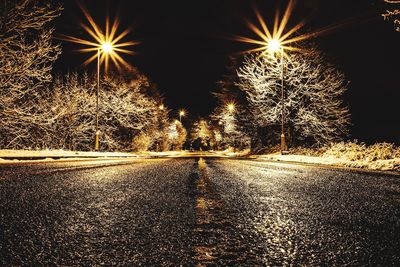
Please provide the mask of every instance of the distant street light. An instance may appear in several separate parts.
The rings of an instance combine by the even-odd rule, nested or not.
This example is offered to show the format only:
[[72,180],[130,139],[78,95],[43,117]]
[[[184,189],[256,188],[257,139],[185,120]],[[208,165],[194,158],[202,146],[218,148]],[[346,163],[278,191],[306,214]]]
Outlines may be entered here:
[[184,111],[183,109],[179,111],[179,120],[181,123],[182,116],[183,118],[186,114],[185,109]]
[[160,110],[164,110],[164,105],[162,104],[160,104],[159,107]]
[[[236,109],[236,106],[234,102],[231,102],[227,104],[227,109],[232,115],[234,120],[234,116],[233,112],[234,113]],[[232,138],[233,140],[233,148],[235,152],[236,150],[236,139],[233,134]],[[230,121],[231,126],[234,122]],[[233,127],[235,127],[234,125]]]
[[227,106],[228,111],[232,113],[235,111],[235,103],[231,102],[232,103],[228,103]]
[[281,154],[283,154],[287,149],[285,134],[285,130],[284,125],[285,121],[284,110],[284,48],[281,44],[279,40],[275,39],[273,39],[268,42],[267,49],[267,51],[271,53],[280,53],[281,69],[281,139],[280,137],[281,145]]

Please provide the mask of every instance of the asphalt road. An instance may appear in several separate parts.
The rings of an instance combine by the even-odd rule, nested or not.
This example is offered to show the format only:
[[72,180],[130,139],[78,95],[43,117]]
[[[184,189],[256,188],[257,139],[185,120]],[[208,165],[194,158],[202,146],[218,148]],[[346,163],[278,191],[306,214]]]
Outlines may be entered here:
[[0,165],[0,266],[21,265],[39,266],[48,265],[74,266],[78,265],[161,266],[383,266],[400,266],[400,176],[366,173],[306,166],[230,159],[204,158],[162,159],[86,161],[60,163]]

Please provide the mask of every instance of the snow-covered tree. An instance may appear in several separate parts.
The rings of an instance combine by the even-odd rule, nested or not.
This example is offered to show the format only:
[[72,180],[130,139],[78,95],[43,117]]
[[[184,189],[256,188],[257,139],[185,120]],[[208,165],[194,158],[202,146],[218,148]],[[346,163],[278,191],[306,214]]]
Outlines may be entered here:
[[[233,147],[241,149],[249,147],[251,139],[257,139],[255,128],[255,126],[252,122],[253,120],[252,115],[249,111],[249,104],[246,98],[246,94],[237,87],[239,80],[236,69],[240,67],[243,58],[238,58],[232,57],[230,60],[230,64],[227,69],[227,73],[224,75],[223,79],[218,82],[218,90],[212,94],[217,98],[218,105],[211,114],[211,118],[215,123],[214,127],[219,129],[222,140],[220,143],[222,148]],[[229,110],[229,106],[233,104],[233,110]]]
[[72,150],[93,150],[95,127],[95,112],[96,104],[95,100],[96,84],[94,77],[85,74],[81,77],[76,73],[71,73],[63,77],[59,76],[55,78],[53,84],[47,91],[47,95],[39,100],[41,113],[46,115],[47,134],[41,137],[46,140],[45,146],[48,148]]
[[241,149],[242,148],[249,147],[250,139],[249,133],[246,129],[248,120],[244,121],[243,118],[249,118],[249,115],[244,108],[242,110],[242,106],[236,103],[234,110],[229,110],[228,106],[231,104],[225,103],[216,108],[212,114],[211,117],[215,124],[214,128],[219,128],[219,134],[222,139],[220,142],[225,148],[230,147]]
[[168,141],[170,145],[170,149],[173,150],[180,150],[185,142],[187,137],[187,132],[180,121],[176,120],[172,122],[171,122],[168,128],[168,133],[167,131],[168,137]]
[[[128,77],[110,75],[101,81],[99,119],[101,149],[110,151],[147,150],[156,142],[155,138],[159,135],[159,122],[164,120],[165,114],[161,114],[157,101],[144,93],[148,81],[144,77],[132,75]],[[84,75],[80,76],[75,72],[62,77],[57,77],[47,92],[47,96],[41,99],[37,107],[44,116],[42,123],[31,128],[40,128],[44,134],[38,140],[44,143],[43,147],[73,150],[94,150],[94,142],[96,111],[96,97],[97,85],[95,76]]]
[[213,146],[214,140],[215,142],[213,133],[212,126],[209,122],[202,118],[201,118],[196,121],[193,124],[191,129],[190,138],[191,141],[196,143],[196,142],[200,143],[198,145],[202,147],[209,148],[211,147],[209,146]]
[[147,135],[150,136],[152,141],[150,147],[149,145],[149,149],[156,151],[164,151],[168,150],[170,146],[168,136],[168,127],[170,126],[169,121],[169,110],[163,105],[161,104],[157,107],[159,107],[158,111],[154,114],[156,121],[149,128],[148,126]]
[[27,148],[35,146],[35,140],[41,137],[44,130],[42,126],[46,121],[45,116],[38,109],[38,102],[47,85],[52,79],[51,73],[52,65],[61,52],[60,46],[52,42],[53,29],[49,26],[51,21],[59,15],[61,10],[60,6],[53,6],[47,2],[34,0],[21,0],[14,7],[1,14],[0,21],[0,148]]
[[170,120],[169,115],[170,111],[164,103],[164,98],[157,89],[155,85],[150,83],[150,86],[143,92],[147,95],[157,103],[158,103],[158,108],[154,115],[156,119],[155,123],[150,127],[148,128],[147,133],[148,136],[151,136],[152,141],[151,144],[150,149],[156,151],[165,151],[171,148],[168,139],[168,128],[170,125]]
[[[291,53],[284,66],[284,102],[285,127],[289,135],[289,140],[305,140],[319,144],[336,140],[346,134],[349,123],[349,113],[348,108],[344,106],[341,98],[346,91],[346,82],[342,73],[326,62],[322,54],[317,50],[313,48],[299,53]],[[237,72],[240,80],[238,85],[246,94],[256,124],[261,127],[279,125],[281,118],[282,103],[281,98],[281,76],[282,66],[279,57],[264,53],[262,54],[248,56]]]
[[101,92],[100,121],[100,125],[101,137],[103,141],[103,147],[108,150],[129,150],[133,138],[140,133],[145,132],[147,128],[154,124],[156,119],[153,115],[157,110],[156,104],[152,100],[141,93],[140,88],[142,84],[135,81],[126,81],[117,77],[107,77],[104,81]]
[[400,0],[383,0],[386,4],[391,5],[391,7],[387,9],[385,13],[383,14],[382,15],[384,19],[389,21],[393,21],[394,26],[396,31],[399,32],[400,32]]

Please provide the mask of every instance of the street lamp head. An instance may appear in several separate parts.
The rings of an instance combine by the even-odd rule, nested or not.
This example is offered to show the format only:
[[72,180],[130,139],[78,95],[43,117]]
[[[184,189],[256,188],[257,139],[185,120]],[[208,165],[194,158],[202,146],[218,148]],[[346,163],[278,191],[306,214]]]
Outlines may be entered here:
[[227,107],[229,112],[231,112],[235,111],[235,105],[232,101],[232,103],[228,103]]
[[180,110],[179,113],[180,116],[185,116],[185,114],[186,114],[184,110]]
[[278,52],[282,47],[282,46],[279,40],[275,39],[273,39],[269,41],[268,44],[267,48],[269,52],[274,53]]
[[113,46],[110,42],[106,41],[107,42],[103,42],[101,46],[102,51],[105,53],[111,53],[109,52],[113,51]]
[[238,41],[255,45],[258,45],[259,47],[247,50],[246,52],[250,52],[263,53],[267,52],[272,54],[281,52],[282,56],[286,51],[302,51],[302,49],[293,45],[299,42],[313,38],[327,31],[326,29],[304,34],[299,34],[300,29],[306,24],[303,22],[298,23],[292,28],[288,28],[288,23],[293,12],[294,7],[296,0],[287,0],[288,4],[282,17],[277,10],[274,23],[272,30],[268,27],[265,21],[262,17],[259,11],[256,10],[256,14],[259,24],[259,26],[248,21],[248,25],[252,32],[256,34],[259,38],[255,39],[241,36],[234,38]]
[[159,107],[160,110],[164,110],[164,105],[162,103]]
[[110,59],[119,70],[122,67],[130,67],[130,64],[124,60],[121,54],[127,54],[132,55],[135,53],[129,49],[126,49],[126,47],[137,45],[139,42],[129,41],[125,42],[121,40],[129,33],[128,29],[117,35],[118,31],[119,19],[115,19],[113,23],[110,24],[109,17],[106,18],[106,26],[104,30],[96,23],[85,7],[79,4],[90,26],[81,23],[81,25],[86,32],[92,37],[92,40],[87,40],[71,36],[63,35],[59,39],[87,46],[88,47],[77,50],[83,53],[89,52],[90,53],[94,52],[95,53],[82,64],[85,66],[99,58],[100,63],[105,63],[105,71],[107,72]]

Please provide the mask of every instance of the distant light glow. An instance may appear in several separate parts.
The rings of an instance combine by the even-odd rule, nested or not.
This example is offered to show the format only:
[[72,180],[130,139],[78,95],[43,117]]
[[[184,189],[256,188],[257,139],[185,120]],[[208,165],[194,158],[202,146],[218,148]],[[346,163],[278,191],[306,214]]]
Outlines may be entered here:
[[235,103],[231,102],[232,103],[228,103],[227,107],[229,112],[231,112],[235,111]]

